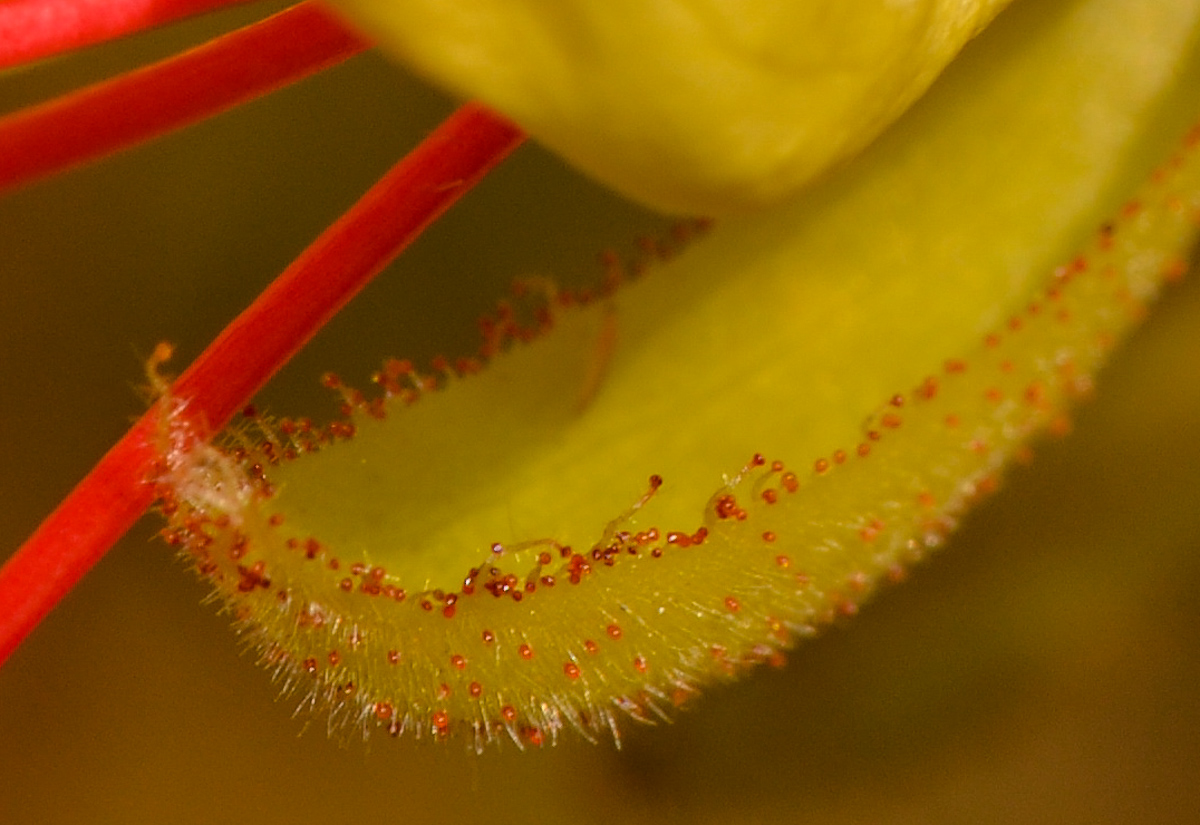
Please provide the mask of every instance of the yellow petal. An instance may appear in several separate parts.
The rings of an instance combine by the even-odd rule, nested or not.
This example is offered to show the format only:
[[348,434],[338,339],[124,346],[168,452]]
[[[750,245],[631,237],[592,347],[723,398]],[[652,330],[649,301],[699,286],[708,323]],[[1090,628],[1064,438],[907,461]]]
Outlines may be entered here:
[[969,38],[984,26],[1009,0],[958,0],[805,2],[702,0],[622,0],[602,3],[572,0],[472,0],[450,3],[431,0],[342,0],[337,4],[365,25],[393,54],[455,94],[482,100],[508,115],[579,168],[630,197],[670,212],[715,215],[751,209],[786,198],[826,168],[860,150],[920,95]]

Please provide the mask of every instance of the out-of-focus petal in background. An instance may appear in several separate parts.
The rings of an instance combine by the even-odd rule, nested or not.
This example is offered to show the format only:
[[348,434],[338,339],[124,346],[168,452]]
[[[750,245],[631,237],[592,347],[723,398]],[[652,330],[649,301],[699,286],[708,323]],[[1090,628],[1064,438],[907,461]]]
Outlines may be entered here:
[[[1170,288],[1162,306],[1112,364],[1067,440],[1043,444],[939,554],[849,622],[796,649],[789,665],[707,693],[672,724],[648,729],[629,722],[622,751],[567,738],[556,747],[521,755],[510,747],[475,757],[462,746],[328,739],[321,719],[294,718],[264,673],[240,655],[227,618],[200,604],[206,592],[153,536],[149,518],[99,566],[0,671],[0,823],[397,821],[548,822],[1194,822],[1200,806],[1200,660],[1195,639],[1200,635],[1200,404],[1200,282]],[[160,339],[177,343],[181,367],[298,251],[453,106],[368,55],[293,89],[140,150],[13,194],[0,202],[0,556],[13,550],[137,415],[141,360]],[[503,167],[327,329],[263,396],[268,408],[326,418],[335,410],[315,378],[330,368],[360,386],[385,354],[423,358],[470,347],[475,324],[516,274],[550,274],[567,282],[596,276],[595,253],[611,245],[629,254],[636,234],[662,232],[663,224],[582,181],[536,149],[528,148]],[[179,49],[247,17],[238,10],[1,78],[6,110]]]

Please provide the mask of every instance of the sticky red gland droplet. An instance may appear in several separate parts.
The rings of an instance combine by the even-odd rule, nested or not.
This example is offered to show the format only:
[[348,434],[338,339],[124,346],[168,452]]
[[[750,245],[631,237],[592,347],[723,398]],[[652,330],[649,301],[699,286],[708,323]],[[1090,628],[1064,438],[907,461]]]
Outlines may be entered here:
[[745,519],[745,513],[738,505],[735,497],[731,494],[726,494],[719,497],[714,506],[715,513],[721,520],[733,518],[739,520]]

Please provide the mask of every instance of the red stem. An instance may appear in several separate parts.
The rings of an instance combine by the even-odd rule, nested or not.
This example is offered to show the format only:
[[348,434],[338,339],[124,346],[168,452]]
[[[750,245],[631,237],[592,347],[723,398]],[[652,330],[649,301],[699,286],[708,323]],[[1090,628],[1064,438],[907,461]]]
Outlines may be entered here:
[[244,3],[251,0],[6,0],[0,4],[0,70],[119,37],[194,15]]
[[[305,343],[380,270],[524,139],[518,128],[478,105],[467,104],[457,111],[370,190],[294,262],[197,359],[173,385],[170,396],[184,403],[177,415],[199,438],[209,438]],[[154,502],[154,486],[150,477],[160,458],[156,446],[159,423],[157,404],[147,412],[52,513],[0,571],[0,663],[7,659],[27,634]]]
[[349,58],[370,45],[321,7],[309,1],[171,58],[0,119],[0,191],[68,167],[101,157],[205,118],[265,94]]

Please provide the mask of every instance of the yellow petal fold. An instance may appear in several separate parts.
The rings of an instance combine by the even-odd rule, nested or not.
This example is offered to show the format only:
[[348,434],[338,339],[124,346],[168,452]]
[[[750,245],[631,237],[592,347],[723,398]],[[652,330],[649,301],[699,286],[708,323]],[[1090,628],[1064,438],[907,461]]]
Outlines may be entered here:
[[379,37],[388,51],[456,95],[480,99],[508,115],[580,169],[630,197],[671,213],[716,215],[749,210],[784,199],[829,167],[861,149],[920,95],[969,38],[985,26],[1009,0],[958,0],[803,2],[704,0],[517,0],[471,0],[449,3],[438,0],[338,0],[337,4]]

